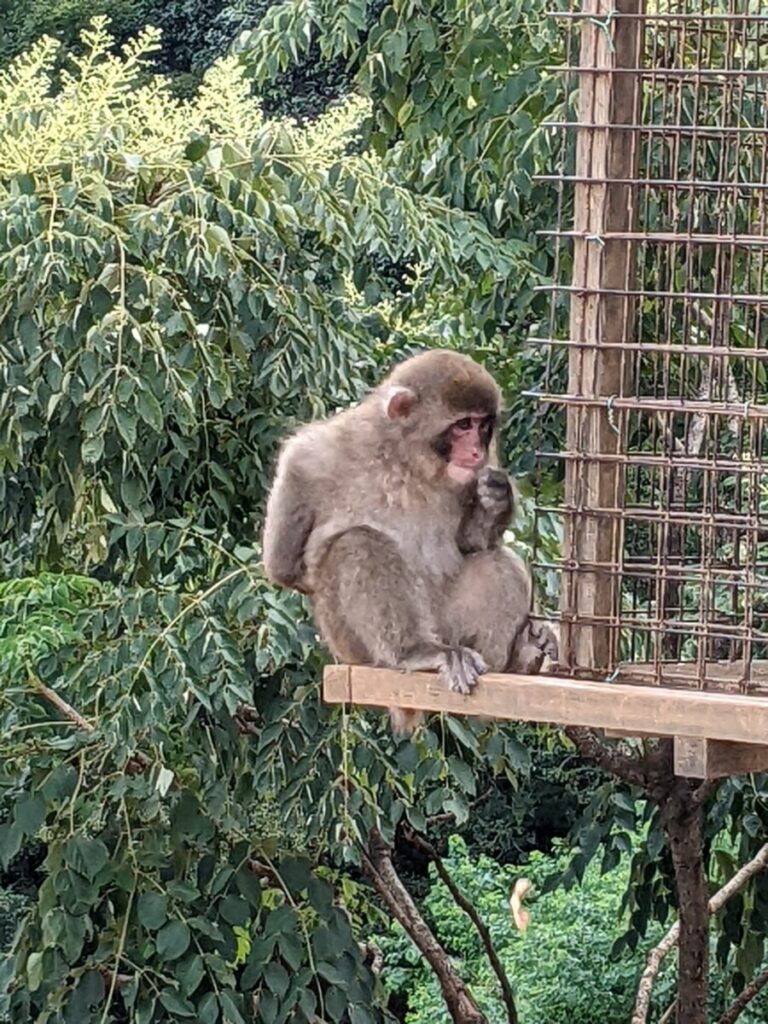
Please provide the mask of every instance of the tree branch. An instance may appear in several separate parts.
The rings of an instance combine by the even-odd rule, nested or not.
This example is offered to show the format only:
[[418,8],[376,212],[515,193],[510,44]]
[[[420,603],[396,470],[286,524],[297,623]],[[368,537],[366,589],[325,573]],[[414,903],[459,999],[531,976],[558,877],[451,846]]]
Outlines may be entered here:
[[368,848],[362,852],[362,865],[366,874],[372,882],[391,914],[401,925],[423,955],[436,975],[445,1002],[454,1024],[488,1024],[487,1019],[480,1010],[456,971],[448,955],[432,933],[396,871],[392,862],[391,851],[376,828],[372,829],[369,837]]
[[513,991],[509,979],[496,951],[488,928],[473,905],[462,892],[448,871],[434,846],[417,834],[412,828],[405,826],[403,834],[407,841],[422,853],[434,864],[439,877],[450,893],[454,901],[469,918],[479,936],[491,966],[498,980],[507,1014],[509,1024],[518,1024],[519,1019],[516,1008]]
[[[91,734],[95,732],[96,726],[87,720],[73,707],[58,694],[42,682],[38,677],[33,675],[31,681],[34,692],[43,698],[82,730]],[[137,774],[144,771],[151,763],[150,757],[137,750],[128,759],[124,768],[128,774]]]
[[67,702],[54,691],[37,678],[33,677],[32,681],[33,687],[35,692],[42,697],[82,730],[91,733],[95,731],[95,726],[88,721]]
[[[428,825],[451,823],[456,820],[455,812],[446,812],[428,816],[426,819]],[[487,800],[495,791],[495,787],[491,786],[474,800],[470,802],[468,806],[470,810],[475,808]]]
[[756,977],[745,987],[731,1006],[722,1016],[717,1024],[734,1024],[734,1023],[748,1004],[768,983],[768,968]]
[[[653,984],[664,959],[677,943],[680,929],[679,920],[672,926],[659,944],[649,952],[644,970],[639,983],[631,1024],[646,1024]],[[763,845],[753,859],[739,869],[726,884],[711,897],[708,904],[708,915],[716,914],[734,894],[742,889],[750,879],[768,866],[768,843]],[[758,988],[747,1000],[751,999],[760,989]],[[767,978],[760,987],[766,984]]]
[[605,770],[627,782],[643,788],[647,781],[642,761],[638,758],[622,753],[617,747],[609,745],[602,741],[593,730],[578,726],[565,727],[564,732],[576,746],[582,756],[593,761]]

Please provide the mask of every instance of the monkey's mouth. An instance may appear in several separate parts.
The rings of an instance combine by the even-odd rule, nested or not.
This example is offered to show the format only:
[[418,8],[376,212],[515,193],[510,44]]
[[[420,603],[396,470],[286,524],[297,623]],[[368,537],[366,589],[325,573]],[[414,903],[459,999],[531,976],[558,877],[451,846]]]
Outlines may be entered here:
[[470,484],[476,479],[477,475],[483,464],[482,462],[478,462],[471,466],[458,463],[452,461],[447,464],[446,471],[447,476],[456,483],[464,485]]

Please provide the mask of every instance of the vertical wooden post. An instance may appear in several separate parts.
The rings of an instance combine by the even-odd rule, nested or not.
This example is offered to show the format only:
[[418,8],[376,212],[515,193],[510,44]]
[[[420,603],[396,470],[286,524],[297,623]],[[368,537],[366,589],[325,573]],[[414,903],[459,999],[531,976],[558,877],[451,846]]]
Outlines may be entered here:
[[576,154],[574,202],[574,246],[569,337],[585,347],[570,347],[568,395],[600,402],[567,405],[566,531],[562,615],[562,658],[570,668],[598,675],[610,670],[618,658],[618,619],[621,595],[623,468],[618,461],[600,461],[599,455],[618,456],[624,449],[622,434],[627,428],[622,415],[611,408],[611,399],[626,394],[628,361],[617,346],[627,341],[633,329],[633,306],[630,296],[605,294],[605,289],[627,290],[634,287],[633,241],[612,235],[633,230],[635,186],[626,180],[636,177],[638,132],[613,126],[640,124],[642,85],[639,75],[613,72],[615,68],[639,68],[642,28],[640,18],[621,18],[622,14],[642,14],[645,0],[583,0],[580,68],[579,85]]

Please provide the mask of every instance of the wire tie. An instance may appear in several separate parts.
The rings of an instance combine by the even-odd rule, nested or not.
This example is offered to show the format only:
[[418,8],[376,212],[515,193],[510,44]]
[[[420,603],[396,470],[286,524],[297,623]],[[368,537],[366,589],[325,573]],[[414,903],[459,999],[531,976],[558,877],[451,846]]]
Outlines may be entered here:
[[590,16],[589,21],[593,23],[597,28],[604,32],[609,51],[614,54],[615,50],[613,39],[611,33],[612,23],[614,18],[618,12],[614,9],[609,12],[604,19],[600,19]]
[[606,401],[606,405],[609,427],[618,435],[620,435],[620,430],[616,423],[613,404],[617,396],[615,395],[610,395]]
[[588,234],[584,236],[587,241],[591,241],[597,243],[602,249],[605,245],[605,240],[598,234]]
[[612,683],[618,678],[620,670],[618,667],[603,680],[607,683]]

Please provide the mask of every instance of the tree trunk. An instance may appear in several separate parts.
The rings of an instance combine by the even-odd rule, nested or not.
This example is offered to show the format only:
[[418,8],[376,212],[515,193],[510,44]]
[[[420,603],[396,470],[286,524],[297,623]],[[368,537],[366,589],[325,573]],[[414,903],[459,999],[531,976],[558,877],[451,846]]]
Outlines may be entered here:
[[707,1007],[709,964],[709,925],[708,906],[709,896],[704,865],[701,808],[685,779],[677,779],[668,795],[661,803],[661,817],[670,846],[674,868],[679,906],[679,919],[680,929],[678,963],[678,988],[676,1012],[677,1024],[707,1024]]

